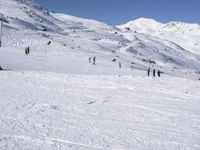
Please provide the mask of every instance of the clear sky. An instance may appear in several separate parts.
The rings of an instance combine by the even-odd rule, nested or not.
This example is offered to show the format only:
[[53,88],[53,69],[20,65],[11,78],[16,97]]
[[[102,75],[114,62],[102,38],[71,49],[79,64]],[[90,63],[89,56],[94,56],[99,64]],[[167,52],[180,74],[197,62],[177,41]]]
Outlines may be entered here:
[[181,21],[191,23],[200,23],[200,0],[33,0],[37,3],[44,7],[53,11],[67,14],[84,18],[88,18],[97,20],[113,25],[118,25],[123,24],[131,20],[136,19],[141,17],[145,18],[149,18],[157,20],[157,21],[165,23],[171,21]]

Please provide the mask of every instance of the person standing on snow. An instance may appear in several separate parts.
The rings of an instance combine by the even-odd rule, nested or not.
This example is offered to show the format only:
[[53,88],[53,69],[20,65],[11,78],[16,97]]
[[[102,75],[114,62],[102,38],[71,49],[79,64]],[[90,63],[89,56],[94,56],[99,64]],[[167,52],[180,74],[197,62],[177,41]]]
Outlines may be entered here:
[[89,63],[91,63],[91,56],[89,59]]
[[93,65],[97,64],[96,63],[96,57],[94,57],[93,60]]
[[26,46],[25,51],[25,55],[29,54],[28,53],[28,48]]
[[121,66],[121,62],[119,62],[119,68],[123,67]]
[[158,77],[162,76],[161,75],[161,71],[159,69],[157,72]]
[[156,75],[156,69],[153,69],[153,77],[157,76]]
[[150,76],[150,67],[148,67],[147,71],[147,75]]
[[31,53],[30,52],[30,47],[28,47],[27,50],[27,54]]

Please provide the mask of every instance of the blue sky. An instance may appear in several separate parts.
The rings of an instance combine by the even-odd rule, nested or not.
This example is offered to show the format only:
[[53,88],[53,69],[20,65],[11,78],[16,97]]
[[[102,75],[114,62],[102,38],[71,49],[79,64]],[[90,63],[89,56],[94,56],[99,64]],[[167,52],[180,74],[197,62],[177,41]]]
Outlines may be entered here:
[[142,17],[145,18],[149,18],[157,20],[157,21],[165,23],[171,21],[181,21],[191,23],[200,23],[200,0],[35,0],[35,2],[50,10],[80,17],[93,19],[97,20],[113,25],[118,25],[123,24],[131,20]]

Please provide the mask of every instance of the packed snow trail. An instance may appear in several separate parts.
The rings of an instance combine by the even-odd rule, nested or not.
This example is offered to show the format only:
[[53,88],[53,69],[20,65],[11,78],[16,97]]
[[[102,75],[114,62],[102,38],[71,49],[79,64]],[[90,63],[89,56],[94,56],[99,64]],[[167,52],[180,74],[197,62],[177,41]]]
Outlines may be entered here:
[[200,92],[199,90],[200,86],[199,82],[191,80],[175,78],[165,76],[161,78],[151,78],[139,76],[109,76],[69,75],[56,73],[40,72],[10,72],[2,71],[0,74],[0,148],[2,150],[21,150],[26,149],[33,150],[37,149],[48,150],[60,150],[64,149],[71,150],[131,150],[136,149],[140,150],[153,149],[172,150],[176,149],[187,150],[195,150],[200,149]]

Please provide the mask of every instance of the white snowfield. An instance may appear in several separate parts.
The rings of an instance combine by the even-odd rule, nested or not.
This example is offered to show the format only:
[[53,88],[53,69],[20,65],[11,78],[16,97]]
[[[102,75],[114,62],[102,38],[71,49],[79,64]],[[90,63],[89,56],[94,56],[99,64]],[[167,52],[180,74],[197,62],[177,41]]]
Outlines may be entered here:
[[[0,150],[200,150],[200,51],[199,47],[200,37],[200,26],[196,24],[189,24],[174,22],[162,24],[150,19],[139,19],[124,25],[115,27],[93,20],[85,19],[58,13],[52,13],[29,0],[0,0],[0,13],[9,23],[3,23],[2,47],[0,49],[0,67],[4,69],[0,72]],[[163,71],[160,77],[152,78],[152,69]],[[151,77],[147,77],[147,67],[151,67]],[[30,54],[25,55],[25,47],[30,47]],[[93,66],[93,57],[96,57],[96,64]],[[91,57],[91,63],[88,62]]]
[[0,72],[0,95],[1,99],[0,104],[0,150],[37,150],[102,150],[145,150],[149,149],[156,150],[196,150],[200,149],[200,92],[199,90],[200,86],[199,82],[186,79],[164,77],[159,79],[137,76],[101,76],[71,75],[43,72],[5,72]]

